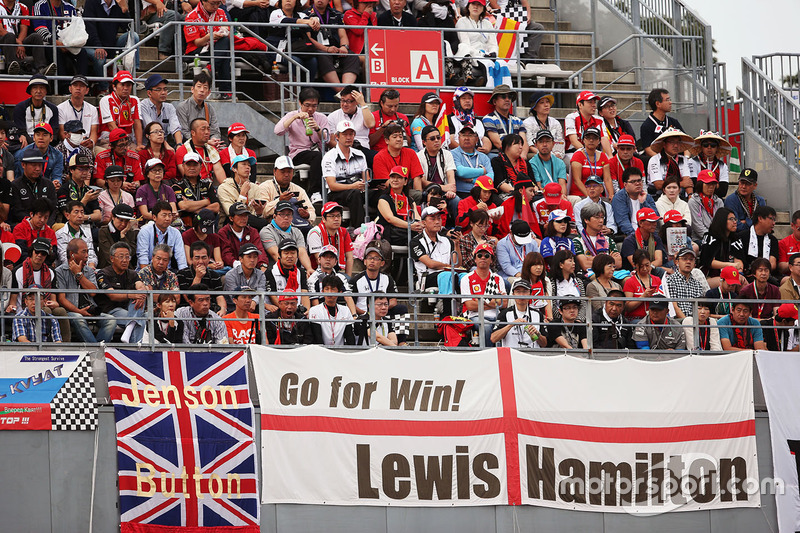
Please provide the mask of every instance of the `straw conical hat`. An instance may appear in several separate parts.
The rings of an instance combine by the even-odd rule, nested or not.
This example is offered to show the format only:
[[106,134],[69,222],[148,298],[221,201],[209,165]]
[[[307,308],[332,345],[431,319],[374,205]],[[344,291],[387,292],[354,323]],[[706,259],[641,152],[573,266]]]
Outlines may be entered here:
[[695,138],[695,142],[693,147],[690,150],[693,156],[699,155],[702,151],[701,144],[703,140],[709,139],[716,140],[719,144],[717,151],[717,156],[720,157],[728,156],[730,153],[732,148],[731,144],[717,133],[712,131],[707,131],[701,130],[699,136]]
[[650,146],[650,147],[654,152],[659,153],[663,150],[664,142],[669,138],[676,137],[683,141],[680,149],[681,152],[691,149],[694,145],[695,140],[689,135],[678,129],[670,127],[659,136]]

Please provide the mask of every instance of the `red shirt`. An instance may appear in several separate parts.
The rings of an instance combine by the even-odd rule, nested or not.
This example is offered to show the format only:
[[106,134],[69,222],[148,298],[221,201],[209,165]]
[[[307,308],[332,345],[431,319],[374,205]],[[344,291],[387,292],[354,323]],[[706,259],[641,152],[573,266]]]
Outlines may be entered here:
[[16,225],[13,230],[13,240],[22,250],[22,257],[24,258],[30,255],[28,251],[34,240],[39,237],[48,239],[51,241],[53,249],[57,249],[57,238],[54,231],[49,225],[45,224],[43,228],[37,231],[31,226],[29,217]]
[[[126,174],[131,173],[134,175],[133,181],[142,181],[145,179],[142,171],[142,166],[139,154],[129,149],[123,158],[118,157],[113,151],[109,149],[98,154],[95,158],[95,171],[93,179],[104,179],[105,168],[114,165],[122,166]],[[126,176],[125,181],[129,181]]]
[[6,31],[10,32],[17,36],[20,34],[19,27],[21,25],[30,27],[29,11],[28,7],[21,2],[17,1],[14,6],[11,12],[9,12],[7,7],[0,1],[0,17],[6,15],[27,17],[23,19],[3,19],[2,24]]
[[100,123],[101,121],[100,131],[110,131],[108,124],[113,121],[120,128],[124,130],[130,135],[133,131],[133,126],[136,120],[140,120],[139,109],[139,101],[137,97],[131,96],[124,102],[113,92],[102,98],[99,104]]
[[[200,179],[206,179],[216,183],[216,180],[213,172],[214,164],[221,161],[221,156],[213,149],[210,150],[205,147],[199,147],[192,145],[193,151],[200,155],[202,159],[200,175]],[[188,152],[187,143],[191,144],[190,140],[176,148],[175,154],[175,161],[176,165],[182,164],[185,156]],[[254,172],[255,168],[250,171]]]
[[[185,22],[205,22],[228,21],[225,12],[221,9],[217,9],[213,16],[205,11],[202,7],[202,3],[198,3],[197,7],[186,16]],[[194,43],[195,40],[206,36],[209,32],[209,26],[191,25],[184,25],[184,34],[186,42],[186,49],[185,53],[189,54],[198,48]],[[222,28],[219,26],[215,26],[212,31],[218,31]]]
[[383,149],[375,155],[373,162],[373,178],[383,180],[388,179],[390,171],[393,167],[398,165],[408,168],[409,184],[415,177],[422,176],[423,172],[417,153],[412,149],[404,147],[398,157],[393,157],[386,148]]
[[623,171],[632,166],[639,169],[644,176],[644,166],[642,160],[634,156],[632,158],[628,165],[626,166],[621,162],[618,156],[614,156],[610,161],[609,165],[612,182],[618,183],[620,189],[624,188],[622,177]]
[[[190,247],[196,241],[200,240],[193,228],[189,228],[182,233],[182,239],[185,245]],[[221,243],[216,233],[208,234],[204,242],[210,246],[212,250],[211,257],[213,261],[213,250],[221,247]]]
[[797,241],[794,236],[791,234],[779,241],[779,253],[778,262],[788,262],[789,258],[792,254],[800,252],[800,241]]
[[[377,26],[377,16],[374,12],[368,13],[360,13],[354,8],[349,10],[345,13],[343,18],[345,25],[360,26]],[[348,38],[350,51],[355,54],[360,54],[364,46],[364,28],[355,28],[353,29],[346,29],[346,33]]]
[[[640,297],[645,293],[645,288],[636,274],[632,275],[626,280],[623,288],[624,292],[632,292],[634,297]],[[645,302],[641,304],[631,312],[624,314],[628,318],[643,318],[649,308],[649,304]],[[650,279],[651,286],[658,291],[661,284],[661,279],[651,274]]]
[[253,313],[248,313],[248,318],[243,320],[237,318],[235,311],[224,316],[223,318],[233,320],[226,320],[225,323],[230,344],[251,344],[256,342],[256,335],[258,331],[257,321],[260,315]]
[[527,221],[536,234],[538,227],[537,218],[532,205],[529,204],[523,205],[521,213],[515,213],[515,199],[513,196],[508,198],[503,202],[502,206],[504,210],[502,216],[496,221],[496,236],[499,238],[505,237],[510,231],[510,226],[513,220],[520,219]]
[[[410,121],[406,115],[398,112],[395,116],[384,115],[382,111],[379,110],[372,113],[375,118],[375,126],[369,130],[369,134],[371,135],[382,125],[387,122],[393,121],[401,118],[405,123],[406,137],[411,140]],[[387,148],[387,144],[385,138],[381,137],[375,144],[371,146],[371,150],[379,151]],[[351,45],[351,51],[352,49],[352,43]]]
[[[171,185],[176,179],[177,175],[177,167],[175,155],[175,151],[171,150],[162,149],[160,160],[164,163],[165,169],[164,180],[168,181]],[[144,166],[148,160],[155,157],[152,153],[149,148],[145,148],[138,152],[143,173],[144,171]]]
[[[582,165],[581,181],[585,184],[587,178],[592,175],[599,177],[602,182],[603,176],[603,170],[605,166],[609,165],[609,160],[605,153],[598,150],[595,151],[595,159],[588,159],[584,150],[579,150],[574,153],[571,159],[570,170],[570,176],[572,176],[572,163],[577,162]],[[583,197],[585,196],[577,186],[573,178],[570,189],[569,194]]]

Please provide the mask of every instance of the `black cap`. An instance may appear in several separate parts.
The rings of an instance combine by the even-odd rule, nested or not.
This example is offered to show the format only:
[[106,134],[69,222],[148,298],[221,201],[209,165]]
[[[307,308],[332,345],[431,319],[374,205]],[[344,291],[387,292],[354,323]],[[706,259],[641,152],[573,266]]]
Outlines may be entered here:
[[651,298],[655,299],[649,303],[649,309],[664,310],[668,308],[669,303],[665,296],[661,294],[656,294]]
[[617,102],[615,99],[609,96],[605,96],[600,99],[600,100],[598,104],[598,109],[601,109],[607,105],[611,104],[612,103],[616,104]]
[[535,138],[535,142],[538,142],[539,140],[547,138],[548,139],[554,140],[554,137],[552,133],[549,129],[541,129],[536,133]]
[[36,238],[32,243],[31,248],[35,251],[41,251],[45,252],[49,254],[51,251],[51,241],[45,238]]
[[212,211],[206,208],[202,208],[195,216],[195,221],[199,231],[204,234],[210,234],[216,232],[217,215]]
[[594,135],[598,137],[599,138],[603,137],[602,136],[600,129],[596,127],[590,127],[588,128],[587,128],[583,131],[582,138],[584,138],[588,135]]
[[298,246],[295,240],[290,238],[288,238],[281,241],[278,247],[279,252],[284,250],[293,249],[298,250]]
[[239,257],[253,253],[259,254],[259,250],[254,244],[250,243],[244,243],[239,249]]
[[38,148],[34,145],[29,145],[23,153],[22,163],[45,163],[45,160]]
[[135,217],[134,208],[124,203],[119,203],[113,208],[112,213],[113,216],[124,220],[133,220]]
[[573,304],[580,306],[581,305],[581,301],[577,299],[571,298],[566,298],[559,301],[559,308],[563,308],[568,305]]
[[230,206],[229,211],[229,216],[233,216],[243,214],[249,213],[249,212],[245,204],[241,202],[235,202]]
[[751,183],[757,183],[758,179],[758,172],[751,168],[746,168],[742,170],[739,176],[739,180],[743,180],[748,181]]
[[124,170],[121,166],[115,165],[111,165],[105,169],[104,174],[104,179],[108,179],[118,177],[124,180],[125,176]]
[[77,83],[82,83],[88,87],[90,86],[89,82],[86,76],[78,74],[73,76],[70,82],[70,85]]
[[285,201],[279,201],[276,205],[274,211],[276,213],[280,212],[284,210],[292,210],[293,212],[293,207],[291,203],[288,201],[283,200]]
[[86,132],[82,122],[79,120],[68,120],[64,125],[64,130],[69,133]]

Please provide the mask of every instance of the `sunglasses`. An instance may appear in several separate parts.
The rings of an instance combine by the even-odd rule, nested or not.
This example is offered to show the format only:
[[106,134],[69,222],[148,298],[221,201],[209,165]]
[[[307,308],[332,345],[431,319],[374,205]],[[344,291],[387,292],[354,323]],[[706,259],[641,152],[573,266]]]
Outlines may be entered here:
[[701,145],[702,148],[709,148],[713,147],[715,148],[719,147],[719,144],[715,142],[709,142],[711,141],[707,142],[702,142]]
[[485,253],[478,253],[477,255],[476,253],[476,258],[480,258],[485,259],[491,258],[491,254]]

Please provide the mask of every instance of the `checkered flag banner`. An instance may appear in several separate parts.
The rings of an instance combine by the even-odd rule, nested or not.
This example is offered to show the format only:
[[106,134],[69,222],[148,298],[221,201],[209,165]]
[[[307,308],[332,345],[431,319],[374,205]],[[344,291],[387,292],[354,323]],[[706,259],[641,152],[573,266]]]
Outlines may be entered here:
[[411,316],[409,312],[404,314],[397,314],[392,316],[391,318],[394,330],[397,335],[410,335],[410,324]]
[[50,403],[52,430],[97,430],[98,414],[90,355],[86,354]]

